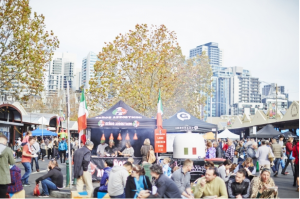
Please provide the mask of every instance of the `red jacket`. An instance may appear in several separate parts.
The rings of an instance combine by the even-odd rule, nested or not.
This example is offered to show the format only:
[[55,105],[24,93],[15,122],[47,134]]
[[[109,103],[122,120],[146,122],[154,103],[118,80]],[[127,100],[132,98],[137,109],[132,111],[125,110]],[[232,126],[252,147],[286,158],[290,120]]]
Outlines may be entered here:
[[298,143],[294,146],[293,150],[293,154],[292,154],[295,159],[295,164],[298,165],[299,165],[299,142],[296,142]]
[[286,153],[289,158],[290,153],[293,151],[293,146],[291,142],[287,142],[286,145]]
[[224,150],[226,152],[229,146],[227,145],[229,144],[224,144],[223,148],[223,152]]

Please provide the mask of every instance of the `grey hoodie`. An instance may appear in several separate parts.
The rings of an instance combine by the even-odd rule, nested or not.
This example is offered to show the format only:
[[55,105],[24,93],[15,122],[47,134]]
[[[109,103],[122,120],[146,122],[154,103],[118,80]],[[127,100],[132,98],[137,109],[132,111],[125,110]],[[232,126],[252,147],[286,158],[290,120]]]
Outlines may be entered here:
[[128,171],[124,168],[126,167],[116,166],[114,166],[111,171],[110,174],[108,181],[108,192],[110,196],[118,196],[124,193],[124,191],[126,184],[127,179],[129,175]]

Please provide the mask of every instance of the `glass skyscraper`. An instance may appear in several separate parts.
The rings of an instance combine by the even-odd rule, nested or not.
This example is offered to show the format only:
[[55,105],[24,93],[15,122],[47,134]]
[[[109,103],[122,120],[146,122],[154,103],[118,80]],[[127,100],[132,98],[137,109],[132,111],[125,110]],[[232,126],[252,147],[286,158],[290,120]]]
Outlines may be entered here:
[[95,77],[94,65],[98,59],[96,54],[93,52],[89,52],[87,56],[82,61],[82,85],[83,85],[85,89],[89,89],[89,81]]

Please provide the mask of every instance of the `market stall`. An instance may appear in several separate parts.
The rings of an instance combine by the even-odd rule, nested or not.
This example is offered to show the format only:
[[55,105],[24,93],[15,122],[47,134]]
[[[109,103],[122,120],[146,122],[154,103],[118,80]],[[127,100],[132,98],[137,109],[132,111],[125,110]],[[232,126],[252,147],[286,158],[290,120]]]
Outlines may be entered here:
[[281,134],[281,132],[275,130],[273,126],[270,124],[269,124],[265,126],[255,134],[250,135],[251,138],[274,138],[272,137],[277,136]]
[[174,139],[179,133],[183,134],[187,132],[187,131],[191,131],[193,133],[205,133],[213,131],[215,132],[219,129],[217,129],[217,125],[208,123],[201,120],[195,117],[182,108],[180,111],[179,111],[168,119],[164,120],[163,123],[163,128],[167,130],[167,152],[172,152],[173,150],[173,143]]
[[223,131],[219,134],[218,133],[218,138],[225,138],[236,139],[234,140],[239,139],[240,139],[240,136],[231,132],[227,129],[226,129]]
[[[120,101],[117,103],[108,110],[100,115],[92,118],[87,118],[87,132],[90,132],[91,141],[93,141],[94,145],[92,152],[93,156],[92,161],[97,167],[97,168],[101,169],[102,167],[100,162],[104,162],[102,157],[95,157],[97,148],[100,143],[101,138],[108,144],[109,140],[113,140],[118,150],[121,151],[125,148],[125,142],[129,140],[134,150],[134,157],[137,157],[137,160],[141,155],[140,150],[146,138],[149,138],[152,145],[154,146],[154,130],[156,127],[156,119],[151,119],[144,116],[137,112],[122,101]],[[122,161],[129,159],[127,158],[118,159]],[[115,160],[116,158],[110,157]]]

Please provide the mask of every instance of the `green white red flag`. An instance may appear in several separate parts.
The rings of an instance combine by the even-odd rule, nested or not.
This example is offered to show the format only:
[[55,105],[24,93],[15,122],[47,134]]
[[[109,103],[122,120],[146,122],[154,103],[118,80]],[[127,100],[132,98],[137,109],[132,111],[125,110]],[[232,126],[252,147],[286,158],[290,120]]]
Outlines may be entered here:
[[157,113],[157,127],[158,129],[162,129],[162,121],[163,109],[161,97],[161,93],[159,89],[159,94],[157,108],[158,108]]
[[81,131],[87,128],[87,121],[88,113],[87,106],[84,94],[84,90],[82,90],[80,101],[80,103],[78,113],[78,132],[82,133]]

